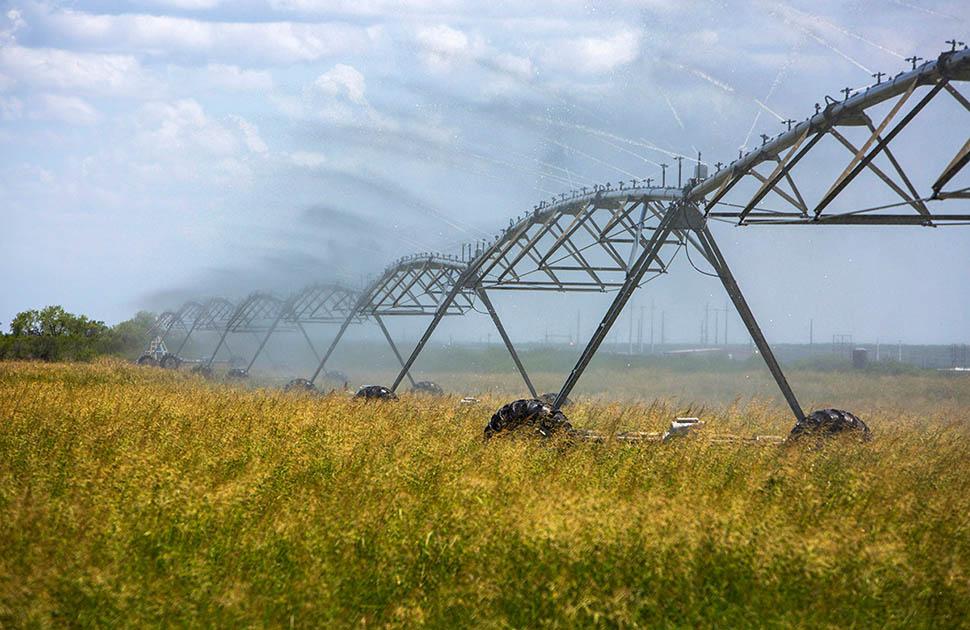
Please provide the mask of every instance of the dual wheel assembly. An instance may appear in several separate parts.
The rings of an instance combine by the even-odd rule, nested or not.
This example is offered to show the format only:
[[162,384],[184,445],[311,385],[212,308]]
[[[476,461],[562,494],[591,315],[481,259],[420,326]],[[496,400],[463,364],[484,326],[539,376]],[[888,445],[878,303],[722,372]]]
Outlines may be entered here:
[[[370,400],[398,400],[397,395],[387,387],[379,385],[371,385],[362,387],[357,391],[354,397],[359,399]],[[418,394],[434,396],[440,396],[444,394],[444,390],[437,384],[431,381],[419,381],[414,384],[410,391],[413,394]]]
[[[505,405],[495,412],[483,431],[486,441],[499,433],[523,432],[543,438],[548,438],[558,434],[564,434],[581,437],[583,432],[575,430],[561,410],[552,408],[552,403],[545,394],[541,399],[521,399]],[[785,442],[794,443],[807,438],[822,439],[842,434],[856,436],[863,441],[871,441],[871,432],[868,426],[859,418],[850,412],[842,410],[829,408],[815,411],[796,423]]]

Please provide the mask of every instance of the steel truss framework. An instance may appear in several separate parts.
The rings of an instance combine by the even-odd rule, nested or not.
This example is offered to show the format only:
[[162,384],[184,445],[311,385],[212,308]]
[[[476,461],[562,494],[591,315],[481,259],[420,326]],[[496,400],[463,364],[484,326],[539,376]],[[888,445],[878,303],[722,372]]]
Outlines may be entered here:
[[[811,116],[772,138],[763,135],[764,145],[702,179],[691,179],[682,187],[652,187],[648,181],[631,180],[559,195],[515,220],[494,241],[469,248],[460,260],[427,253],[400,259],[359,295],[311,380],[316,380],[349,324],[359,317],[375,317],[403,366],[390,389],[397,390],[444,316],[465,314],[479,300],[491,316],[532,396],[536,392],[490,301],[487,291],[502,290],[577,292],[584,291],[615,291],[612,302],[559,392],[553,407],[559,407],[578,381],[633,293],[643,284],[665,273],[673,257],[683,248],[694,250],[710,265],[721,282],[797,420],[805,415],[775,358],[708,226],[713,219],[745,225],[944,225],[970,222],[970,214],[944,214],[930,210],[944,200],[970,198],[970,188],[951,188],[953,180],[970,161],[970,138],[921,194],[893,151],[893,141],[936,98],[952,98],[970,115],[970,103],[953,84],[970,80],[970,50],[951,50],[913,69],[854,93],[847,89],[841,102],[831,98]],[[846,166],[818,200],[808,201],[796,182],[798,164],[825,139],[846,150]],[[877,177],[899,201],[865,209],[833,211],[833,203],[863,171]],[[429,324],[407,359],[401,358],[380,318],[386,315],[429,315]],[[733,204],[727,195],[742,190],[741,181],[755,182],[757,191]],[[767,209],[760,204],[770,195],[788,206],[785,210]],[[854,143],[847,135],[847,127],[864,131],[864,141]],[[947,129],[967,130],[966,117],[962,122],[946,120]],[[883,103],[890,111],[876,115]]]
[[[513,222],[495,242],[475,254],[432,319],[392,387],[397,388],[457,295],[468,290],[503,289],[572,291],[601,291],[616,288],[615,297],[559,392],[553,407],[558,408],[571,392],[635,290],[646,281],[666,271],[671,256],[684,246],[695,250],[713,267],[797,420],[805,416],[709,228],[709,218],[734,219],[740,224],[825,224],[935,225],[969,221],[970,215],[932,214],[926,201],[969,197],[967,189],[945,192],[944,188],[968,162],[969,139],[930,186],[931,192],[922,197],[889,148],[894,138],[935,98],[944,91],[969,111],[970,104],[952,83],[970,80],[970,51],[945,52],[938,58],[850,96],[841,102],[831,101],[813,116],[793,126],[759,148],[703,180],[691,180],[681,189],[643,187],[636,180],[560,196]],[[809,205],[791,175],[798,162],[825,136],[831,136],[852,153],[847,166],[817,203]],[[901,197],[906,214],[888,214],[885,207],[838,213],[826,212],[837,197],[866,168]],[[745,176],[761,183],[756,194],[734,213],[714,210]],[[793,212],[766,211],[757,205],[771,191],[794,207]],[[838,128],[861,125],[869,131],[869,139],[856,148]],[[866,111],[895,98],[889,113],[875,123]],[[882,154],[890,161],[896,179],[877,166],[873,159]],[[756,170],[763,163],[775,163],[767,177]],[[904,108],[920,90],[922,94],[909,109]]]
[[[181,356],[182,351],[194,333],[199,332],[220,332],[224,329],[236,308],[236,306],[227,300],[220,298],[212,298],[203,303],[188,301],[179,309],[177,317],[169,318],[171,325],[167,326],[162,336],[163,340],[171,330],[176,322],[179,328],[185,329],[187,323],[191,321],[186,330],[181,342],[174,352],[175,356]],[[167,316],[164,312],[156,323],[156,327]]]
[[476,297],[481,297],[527,386],[534,396],[535,391],[498,317],[486,296],[475,288],[460,288],[461,279],[467,268],[467,260],[438,254],[417,254],[402,258],[386,268],[384,272],[362,292],[309,380],[312,384],[319,377],[350,324],[357,318],[364,317],[374,319],[402,367],[395,388],[406,377],[413,386],[415,381],[403,357],[383,321],[384,316],[429,316],[437,318],[462,315],[475,307]]
[[197,319],[204,308],[202,304],[192,301],[184,303],[177,311],[166,311],[160,314],[149,331],[150,336],[159,336],[163,342],[171,332],[176,329],[180,330],[184,334],[188,334],[191,325]]
[[[271,336],[278,332],[299,332],[316,359],[320,361],[320,356],[304,325],[309,324],[330,324],[343,322],[357,300],[357,292],[340,284],[315,284],[305,287],[284,300],[270,294],[257,292],[250,295],[235,308],[222,329],[220,339],[206,365],[211,366],[230,333],[249,333],[257,335],[258,341],[257,349],[245,367],[245,373],[249,371],[263,352]],[[359,321],[363,318],[356,314],[352,319]]]

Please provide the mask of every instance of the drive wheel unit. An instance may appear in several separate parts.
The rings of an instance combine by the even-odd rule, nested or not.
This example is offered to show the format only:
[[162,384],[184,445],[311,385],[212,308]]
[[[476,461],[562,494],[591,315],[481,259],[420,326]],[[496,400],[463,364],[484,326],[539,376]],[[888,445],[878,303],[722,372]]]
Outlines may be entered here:
[[847,411],[829,408],[815,411],[810,414],[803,420],[796,423],[788,437],[788,442],[796,442],[803,438],[816,437],[830,437],[840,434],[856,434],[864,441],[871,441],[871,432],[867,425],[858,417]]
[[397,400],[398,398],[395,393],[385,386],[375,385],[361,387],[353,397],[357,399],[368,400]]
[[489,439],[500,433],[522,430],[534,435],[547,438],[561,432],[569,433],[573,430],[565,415],[560,410],[554,410],[550,404],[538,399],[520,399],[503,406],[494,414],[485,428],[484,433],[485,439]]
[[298,392],[315,393],[318,391],[311,381],[305,378],[295,378],[286,383],[283,389],[284,392]]
[[444,389],[437,384],[431,381],[419,381],[414,384],[411,389],[411,393],[435,396],[440,396],[444,395]]

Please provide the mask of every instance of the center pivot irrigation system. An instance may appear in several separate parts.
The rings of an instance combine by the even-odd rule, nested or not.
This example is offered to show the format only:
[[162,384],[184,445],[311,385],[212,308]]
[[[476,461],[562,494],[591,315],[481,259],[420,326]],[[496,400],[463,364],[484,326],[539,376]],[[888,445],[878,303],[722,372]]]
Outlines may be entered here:
[[[372,318],[382,330],[402,366],[389,390],[392,394],[410,374],[414,364],[444,316],[464,314],[480,303],[490,316],[533,399],[538,395],[489,298],[489,291],[615,292],[615,297],[547,411],[557,414],[636,289],[665,273],[679,251],[696,252],[720,280],[799,424],[807,418],[766,340],[709,228],[713,220],[742,225],[789,225],[938,226],[970,223],[970,214],[946,214],[938,211],[943,200],[970,198],[970,188],[950,189],[951,180],[970,162],[970,137],[929,183],[918,189],[893,152],[893,142],[936,99],[953,99],[946,104],[958,110],[931,124],[958,137],[968,137],[970,103],[953,84],[970,80],[970,50],[951,49],[920,65],[911,57],[912,69],[885,81],[880,73],[876,83],[856,92],[846,88],[840,101],[827,96],[824,106],[816,104],[814,114],[800,122],[786,120],[787,129],[773,138],[762,136],[762,145],[709,175],[699,158],[693,177],[675,187],[636,179],[560,194],[514,220],[496,239],[463,246],[459,257],[425,253],[401,258],[360,293],[323,284],[304,290],[286,301],[256,293],[234,308],[216,299],[204,305],[193,303],[159,317],[158,329],[166,333],[176,326],[186,330],[186,339],[196,330],[220,330],[222,337],[204,367],[211,366],[230,332],[264,332],[259,348],[244,372],[251,367],[274,330],[297,328],[314,348],[302,325],[311,322],[341,323],[337,333],[307,383],[311,386],[323,373],[328,361],[350,324]],[[867,208],[832,210],[845,189],[862,174],[892,191],[895,202]],[[423,316],[431,318],[415,347],[405,359],[398,350],[381,319],[386,316]],[[843,168],[818,200],[809,201],[795,181],[800,175],[817,183],[820,168],[797,169],[807,156],[820,155],[824,166]],[[784,209],[765,206],[781,203]]]

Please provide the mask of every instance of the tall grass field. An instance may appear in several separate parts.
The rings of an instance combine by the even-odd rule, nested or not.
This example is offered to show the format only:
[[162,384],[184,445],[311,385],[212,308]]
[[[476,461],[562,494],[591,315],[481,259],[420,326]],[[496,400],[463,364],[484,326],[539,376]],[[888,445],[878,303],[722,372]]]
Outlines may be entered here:
[[[791,414],[775,398],[713,402],[702,414],[707,424],[694,435],[662,444],[585,443],[506,436],[483,442],[482,427],[508,396],[486,393],[477,404],[459,405],[460,394],[436,398],[405,396],[398,402],[362,403],[340,392],[318,397],[209,382],[190,375],[108,361],[88,365],[0,363],[0,627],[487,627],[709,627],[956,628],[970,625],[970,379],[925,376],[867,377],[842,374],[810,377],[841,391],[882,393],[857,409],[874,432],[872,442],[838,438],[819,446],[721,443],[713,436],[785,435],[792,426]],[[604,431],[664,429],[683,406],[664,399],[622,403],[596,396],[566,408],[572,425]]]

